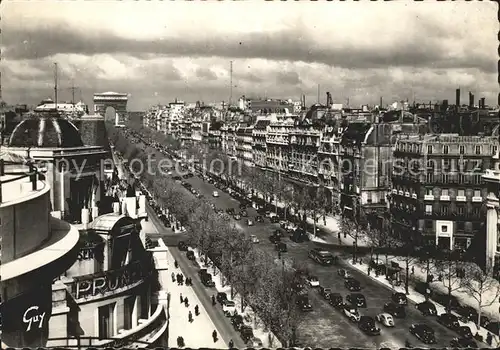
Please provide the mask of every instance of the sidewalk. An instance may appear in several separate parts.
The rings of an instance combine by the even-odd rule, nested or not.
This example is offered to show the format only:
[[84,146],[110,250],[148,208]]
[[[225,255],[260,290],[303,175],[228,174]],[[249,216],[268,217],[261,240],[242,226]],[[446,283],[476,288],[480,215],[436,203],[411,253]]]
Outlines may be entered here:
[[[181,268],[174,268],[174,259],[168,249],[154,253],[155,259],[159,266],[167,266],[170,268],[159,271],[162,288],[162,294],[169,294],[168,311],[169,318],[168,339],[168,347],[177,347],[177,339],[179,336],[184,337],[185,348],[215,348],[219,349],[228,348],[228,346],[223,339],[192,288],[184,285],[179,286],[177,283],[172,281],[171,274],[182,273]],[[185,304],[180,302],[180,295],[189,300],[189,306],[185,308]],[[213,341],[212,334],[213,330],[217,330],[218,338],[216,342]],[[193,318],[192,324],[188,320],[188,312],[191,311]],[[195,317],[195,305],[198,305],[200,314]],[[162,249],[162,242],[160,239],[160,249]]]
[[[400,287],[395,286],[391,286],[390,282],[385,277],[385,275],[375,276],[373,270],[369,276],[372,280],[375,280],[393,290],[397,292],[405,293],[404,275],[400,278],[403,282]],[[481,327],[478,330],[474,322],[469,322],[465,323],[459,320],[460,326],[469,326],[474,335],[477,331],[485,341],[489,331]],[[407,298],[416,303],[420,303],[425,301],[425,297],[422,295],[416,292],[412,286],[410,286]],[[368,268],[369,266],[366,258],[362,266],[358,264],[353,265],[351,260],[345,261],[353,268],[366,275],[368,275]],[[410,278],[416,277],[418,280],[420,276],[423,282],[425,278],[420,266],[415,266],[415,275]],[[396,257],[389,256],[388,262],[393,261],[398,262],[403,269],[403,274],[407,264]],[[492,347],[500,347],[500,340],[499,336],[492,333],[493,336]],[[446,312],[444,307],[431,300],[431,301],[436,307],[438,315]],[[476,308],[475,303],[468,303],[459,296],[457,292],[454,292],[453,295],[456,295],[459,300],[465,304]],[[485,343],[480,343],[479,346],[485,348],[490,347]],[[431,284],[435,288],[436,282]],[[442,287],[443,286],[442,282],[438,282]],[[455,312],[451,312],[458,316]],[[498,319],[498,316],[494,317]]]

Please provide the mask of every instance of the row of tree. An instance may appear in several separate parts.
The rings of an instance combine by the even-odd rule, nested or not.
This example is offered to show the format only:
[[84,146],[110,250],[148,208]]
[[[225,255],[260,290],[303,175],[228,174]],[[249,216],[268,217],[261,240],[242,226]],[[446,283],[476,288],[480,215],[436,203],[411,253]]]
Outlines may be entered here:
[[[296,332],[301,320],[296,303],[296,295],[293,289],[293,283],[302,276],[304,269],[285,269],[283,264],[277,264],[276,258],[261,250],[255,248],[250,239],[229,222],[223,220],[213,211],[208,202],[194,198],[188,191],[175,185],[171,178],[154,176],[144,173],[140,179],[155,197],[156,202],[175,216],[187,230],[186,236],[189,245],[196,247],[205,258],[210,258],[218,267],[233,290],[237,290],[243,301],[241,306],[250,305],[258,313],[264,324],[275,332],[284,343],[293,344],[296,338]],[[109,125],[108,135],[117,150],[127,159],[135,158],[146,162],[148,151],[137,146],[129,135],[125,135],[122,130]],[[145,138],[149,137],[146,133]]]
[[[370,248],[370,259],[378,262],[381,252],[385,257],[386,274],[389,263],[389,252],[394,252],[395,247],[404,263],[404,282],[406,294],[410,292],[411,268],[415,266],[424,270],[428,281],[430,275],[440,276],[449,296],[454,292],[459,291],[465,293],[477,302],[478,313],[498,300],[500,293],[500,287],[499,282],[491,278],[492,267],[488,266],[483,269],[472,263],[463,263],[455,252],[439,252],[435,246],[427,245],[418,250],[418,243],[411,240],[402,240],[390,234],[390,230],[379,228],[375,225],[371,225],[369,219],[361,222],[343,217],[340,222],[340,232],[347,232],[356,237],[355,247],[353,249],[353,260],[356,261],[356,246],[358,239],[362,239]],[[228,172],[227,169],[235,169],[229,165],[233,161],[219,151],[212,150],[204,155],[207,164],[220,164],[214,167],[214,172],[219,172],[227,181],[235,186],[239,185],[246,188],[248,192],[260,192],[264,197],[265,201],[276,205],[277,201],[284,203],[286,208],[293,208],[303,222],[307,216],[312,217],[314,224],[314,233],[316,233],[316,222],[326,213],[327,195],[322,187],[310,188],[306,186],[300,187],[294,186],[281,178],[279,174],[241,165],[238,172]],[[155,140],[158,144],[171,150],[179,150],[180,146],[173,138],[147,129],[141,129],[140,133],[150,139]],[[187,147],[186,154],[195,157],[201,157],[199,147]],[[215,158],[220,161],[214,163]],[[444,305],[449,309],[451,305]]]

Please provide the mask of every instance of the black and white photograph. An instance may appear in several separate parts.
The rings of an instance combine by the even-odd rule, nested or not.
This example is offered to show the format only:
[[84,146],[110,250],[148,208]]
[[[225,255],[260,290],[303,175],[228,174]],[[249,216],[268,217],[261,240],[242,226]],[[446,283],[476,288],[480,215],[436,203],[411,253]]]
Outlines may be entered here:
[[364,349],[437,348],[500,348],[500,97],[498,63],[499,5],[491,1],[156,1],[14,0],[2,2],[0,28],[0,330],[1,348],[60,348],[78,350],[90,348],[279,349],[351,348]]

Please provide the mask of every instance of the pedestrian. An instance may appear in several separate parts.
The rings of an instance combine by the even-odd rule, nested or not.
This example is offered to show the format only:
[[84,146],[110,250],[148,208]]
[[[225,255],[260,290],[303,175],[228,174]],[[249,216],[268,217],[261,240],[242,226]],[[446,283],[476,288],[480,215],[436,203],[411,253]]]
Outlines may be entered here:
[[177,260],[174,260],[174,264],[175,268],[179,268],[177,267],[179,266]]
[[187,297],[184,298],[184,302],[186,309],[189,305],[189,302]]
[[194,309],[195,311],[195,315],[198,316],[199,314],[199,308],[197,304]]
[[341,234],[339,230],[338,232],[338,239],[340,242],[341,238]]
[[171,277],[172,278],[172,282],[176,283],[175,282],[175,276],[174,272],[172,272]]
[[215,306],[216,304],[216,299],[214,295],[212,295],[212,305]]
[[347,232],[344,232],[344,238],[347,238]]
[[492,344],[492,334],[489,332],[488,332],[486,340],[486,342],[490,347]]
[[177,284],[180,285],[180,275],[178,274],[177,273],[176,278]]
[[193,317],[191,311],[189,311],[188,315],[188,319],[189,323],[192,323],[193,321]]
[[180,275],[180,285],[183,285],[184,281],[184,277],[181,273]]
[[212,336],[214,343],[217,342],[217,332],[215,329],[212,333]]
[[415,271],[414,266],[412,266],[411,273],[411,275],[414,275]]
[[184,300],[181,292],[180,297],[180,302],[181,304],[184,303]]
[[234,345],[234,343],[232,339],[230,340],[228,346],[229,344],[229,349],[233,349]]
[[180,337],[177,337],[177,344],[179,348],[180,348],[184,347],[185,343],[184,344],[184,340],[182,336],[178,336]]

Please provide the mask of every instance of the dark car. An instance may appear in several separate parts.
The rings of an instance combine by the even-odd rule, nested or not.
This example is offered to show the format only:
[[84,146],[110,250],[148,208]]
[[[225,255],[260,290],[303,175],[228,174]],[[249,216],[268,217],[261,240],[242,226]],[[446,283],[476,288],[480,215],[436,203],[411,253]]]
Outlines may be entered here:
[[278,242],[275,246],[275,250],[279,252],[287,252],[287,246],[286,244],[282,242]]
[[[470,306],[462,306],[456,310],[457,313],[466,319],[475,323],[477,322],[479,315],[476,309]],[[489,323],[489,318],[483,315],[482,314],[480,322],[480,325],[484,327],[485,325]]]
[[472,331],[471,331],[470,327],[466,326],[460,326],[455,329],[455,330],[458,335],[462,338],[468,339],[472,339],[473,337]]
[[328,288],[321,286],[319,288],[319,293],[325,300],[329,300],[331,293],[332,295],[332,289],[330,288]]
[[376,326],[374,318],[369,316],[361,316],[358,322],[358,326],[360,330],[369,335],[380,335],[380,329]]
[[221,304],[223,304],[228,300],[227,295],[226,293],[222,292],[218,292],[216,298],[217,301]]
[[429,326],[425,324],[412,324],[409,329],[410,333],[426,344],[434,344],[436,343],[435,334],[434,330]]
[[240,213],[241,216],[244,217],[248,217],[248,212],[245,210],[241,210]]
[[361,285],[359,281],[353,278],[346,278],[344,282],[345,287],[350,291],[360,291],[361,289]]
[[317,248],[312,248],[314,249],[310,250],[308,256],[313,260],[318,263],[322,265],[332,265],[334,262],[334,256],[329,252],[325,250]]
[[238,314],[231,317],[231,323],[234,329],[239,331],[244,324],[242,315],[241,315]]
[[394,317],[399,318],[405,318],[406,316],[405,308],[401,305],[393,303],[394,302],[390,302],[383,305],[383,311],[388,313]]
[[329,296],[329,304],[336,308],[340,309],[343,308],[344,304],[343,297],[338,293],[330,293]]
[[247,204],[245,203],[240,203],[239,208],[242,209],[242,210],[247,208]]
[[473,339],[456,337],[457,338],[453,338],[450,342],[450,347],[459,348],[478,348],[478,346],[476,342]]
[[298,243],[306,242],[309,241],[309,238],[306,232],[300,229],[296,229],[291,235],[290,239],[295,242]]
[[183,241],[179,241],[177,246],[180,251],[187,251],[188,249],[188,248],[187,244]]
[[459,310],[461,306],[458,300],[455,296],[446,294],[435,293],[432,297],[432,300],[445,307],[445,308],[448,307],[452,310]]
[[435,306],[432,302],[428,301],[425,301],[416,305],[416,309],[420,311],[424,316],[433,316],[437,315],[437,311]]
[[278,215],[274,215],[270,217],[270,219],[271,223],[278,223],[280,221],[280,217]]
[[277,230],[274,230],[273,234],[281,238],[285,237],[285,232],[284,234],[283,230],[279,229],[275,229]]
[[347,295],[346,300],[348,302],[359,308],[367,308],[366,299],[363,294],[358,293],[354,293],[352,294]]
[[177,175],[175,176],[173,176],[172,179],[180,181],[181,179],[181,177]]
[[280,235],[272,234],[269,238],[270,241],[274,244],[276,244],[280,242],[281,241],[281,237]]
[[494,334],[499,334],[500,332],[500,322],[495,321],[488,323],[485,327],[486,329]]
[[428,295],[426,296],[432,297],[432,291],[430,288],[429,284],[424,282],[417,282],[415,286],[415,291],[425,296]]
[[230,215],[234,215],[235,213],[235,212],[234,208],[228,208],[227,210],[226,208],[226,213]]
[[195,261],[195,256],[193,251],[192,250],[188,250],[187,252],[186,250],[186,256],[189,260],[194,261]]
[[450,329],[453,330],[457,329],[460,325],[458,319],[458,317],[450,313],[443,313],[437,317],[437,322]]
[[252,327],[245,325],[241,325],[240,329],[239,329],[242,340],[246,343],[254,337]]
[[298,306],[301,311],[311,311],[313,310],[312,306],[309,301],[308,294],[298,295],[296,302]]
[[261,216],[256,216],[255,219],[256,222],[263,223],[264,221],[263,217]]
[[408,302],[405,294],[400,292],[394,292],[392,295],[392,301],[400,305],[407,305]]

